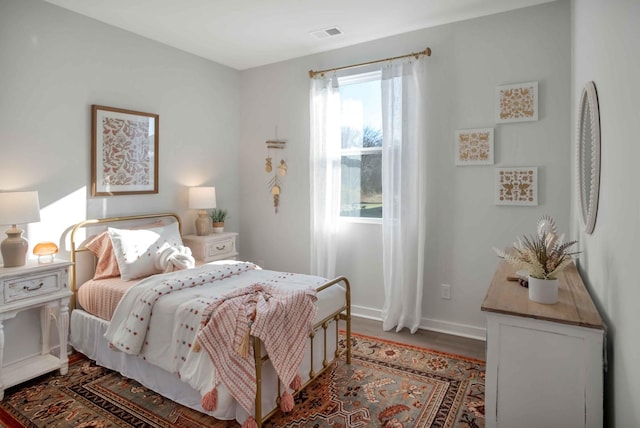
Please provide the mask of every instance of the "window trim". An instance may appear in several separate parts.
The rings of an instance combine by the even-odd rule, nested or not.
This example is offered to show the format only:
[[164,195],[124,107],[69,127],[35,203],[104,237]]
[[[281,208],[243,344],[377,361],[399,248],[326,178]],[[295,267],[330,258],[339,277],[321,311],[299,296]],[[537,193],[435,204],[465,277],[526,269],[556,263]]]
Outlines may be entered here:
[[356,155],[375,154],[378,152],[382,152],[382,148],[383,147],[379,146],[377,147],[355,148],[351,148],[341,149],[341,156],[352,156]]
[[380,81],[382,80],[382,70],[375,70],[375,71],[360,73],[355,73],[338,77],[338,81],[339,87],[345,86],[353,84],[357,84],[364,83],[377,80]]
[[383,220],[382,218],[364,217],[355,217],[343,216],[339,216],[339,220],[340,222],[349,223],[356,223],[373,224],[377,224],[382,225]]

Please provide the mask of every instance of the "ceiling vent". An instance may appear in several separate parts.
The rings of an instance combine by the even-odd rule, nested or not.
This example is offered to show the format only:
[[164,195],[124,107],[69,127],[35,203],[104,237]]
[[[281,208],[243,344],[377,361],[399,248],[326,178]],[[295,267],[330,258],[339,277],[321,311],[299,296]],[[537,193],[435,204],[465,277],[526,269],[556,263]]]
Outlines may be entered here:
[[328,28],[311,32],[309,34],[317,39],[324,39],[330,37],[337,36],[343,34],[342,30],[341,30],[337,27],[332,27]]

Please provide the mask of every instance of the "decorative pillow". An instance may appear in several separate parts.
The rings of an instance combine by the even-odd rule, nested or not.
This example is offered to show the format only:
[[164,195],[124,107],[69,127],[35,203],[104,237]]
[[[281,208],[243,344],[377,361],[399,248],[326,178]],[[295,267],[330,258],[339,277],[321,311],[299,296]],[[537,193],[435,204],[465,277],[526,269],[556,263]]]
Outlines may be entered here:
[[[93,279],[102,279],[120,276],[117,259],[113,251],[112,243],[108,231],[105,231],[95,237],[88,243],[84,246],[96,255],[97,261]],[[163,219],[155,222],[137,226],[133,226],[128,229],[150,229],[164,226]]]
[[113,252],[113,248],[110,237],[107,231],[104,231],[84,246],[96,255],[97,261],[93,279],[102,279],[120,276],[117,261]]
[[119,270],[123,280],[127,280],[139,278],[161,272],[155,266],[155,261],[158,253],[169,247],[183,246],[177,223],[172,223],[166,226],[145,230],[136,230],[118,229],[109,227],[108,232],[111,239]]

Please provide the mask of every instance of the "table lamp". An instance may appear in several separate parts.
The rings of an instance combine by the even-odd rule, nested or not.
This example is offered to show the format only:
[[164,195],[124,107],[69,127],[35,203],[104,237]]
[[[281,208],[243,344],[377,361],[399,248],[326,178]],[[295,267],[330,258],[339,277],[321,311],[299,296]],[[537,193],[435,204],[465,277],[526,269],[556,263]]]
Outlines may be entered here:
[[23,230],[17,227],[17,224],[31,223],[40,221],[40,212],[38,195],[38,191],[29,191],[25,192],[12,192],[0,193],[0,224],[13,225],[5,231],[8,237],[2,241],[0,246],[4,267],[17,267],[25,265],[28,246],[28,241],[22,237]]
[[209,209],[216,208],[216,200],[215,187],[193,187],[189,189],[189,208],[199,210],[195,225],[196,225],[196,232],[198,236],[204,236],[209,234],[211,230],[211,221],[206,210]]

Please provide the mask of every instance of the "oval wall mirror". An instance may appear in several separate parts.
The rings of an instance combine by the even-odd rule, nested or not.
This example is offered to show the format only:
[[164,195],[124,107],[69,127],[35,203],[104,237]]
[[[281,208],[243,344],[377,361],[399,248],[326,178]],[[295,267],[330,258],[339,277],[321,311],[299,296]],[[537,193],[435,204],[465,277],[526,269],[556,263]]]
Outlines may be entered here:
[[600,171],[600,128],[599,109],[596,88],[594,82],[590,81],[583,88],[579,104],[578,119],[577,146],[578,163],[577,168],[581,214],[585,227],[585,232],[591,234],[594,229],[598,206]]

